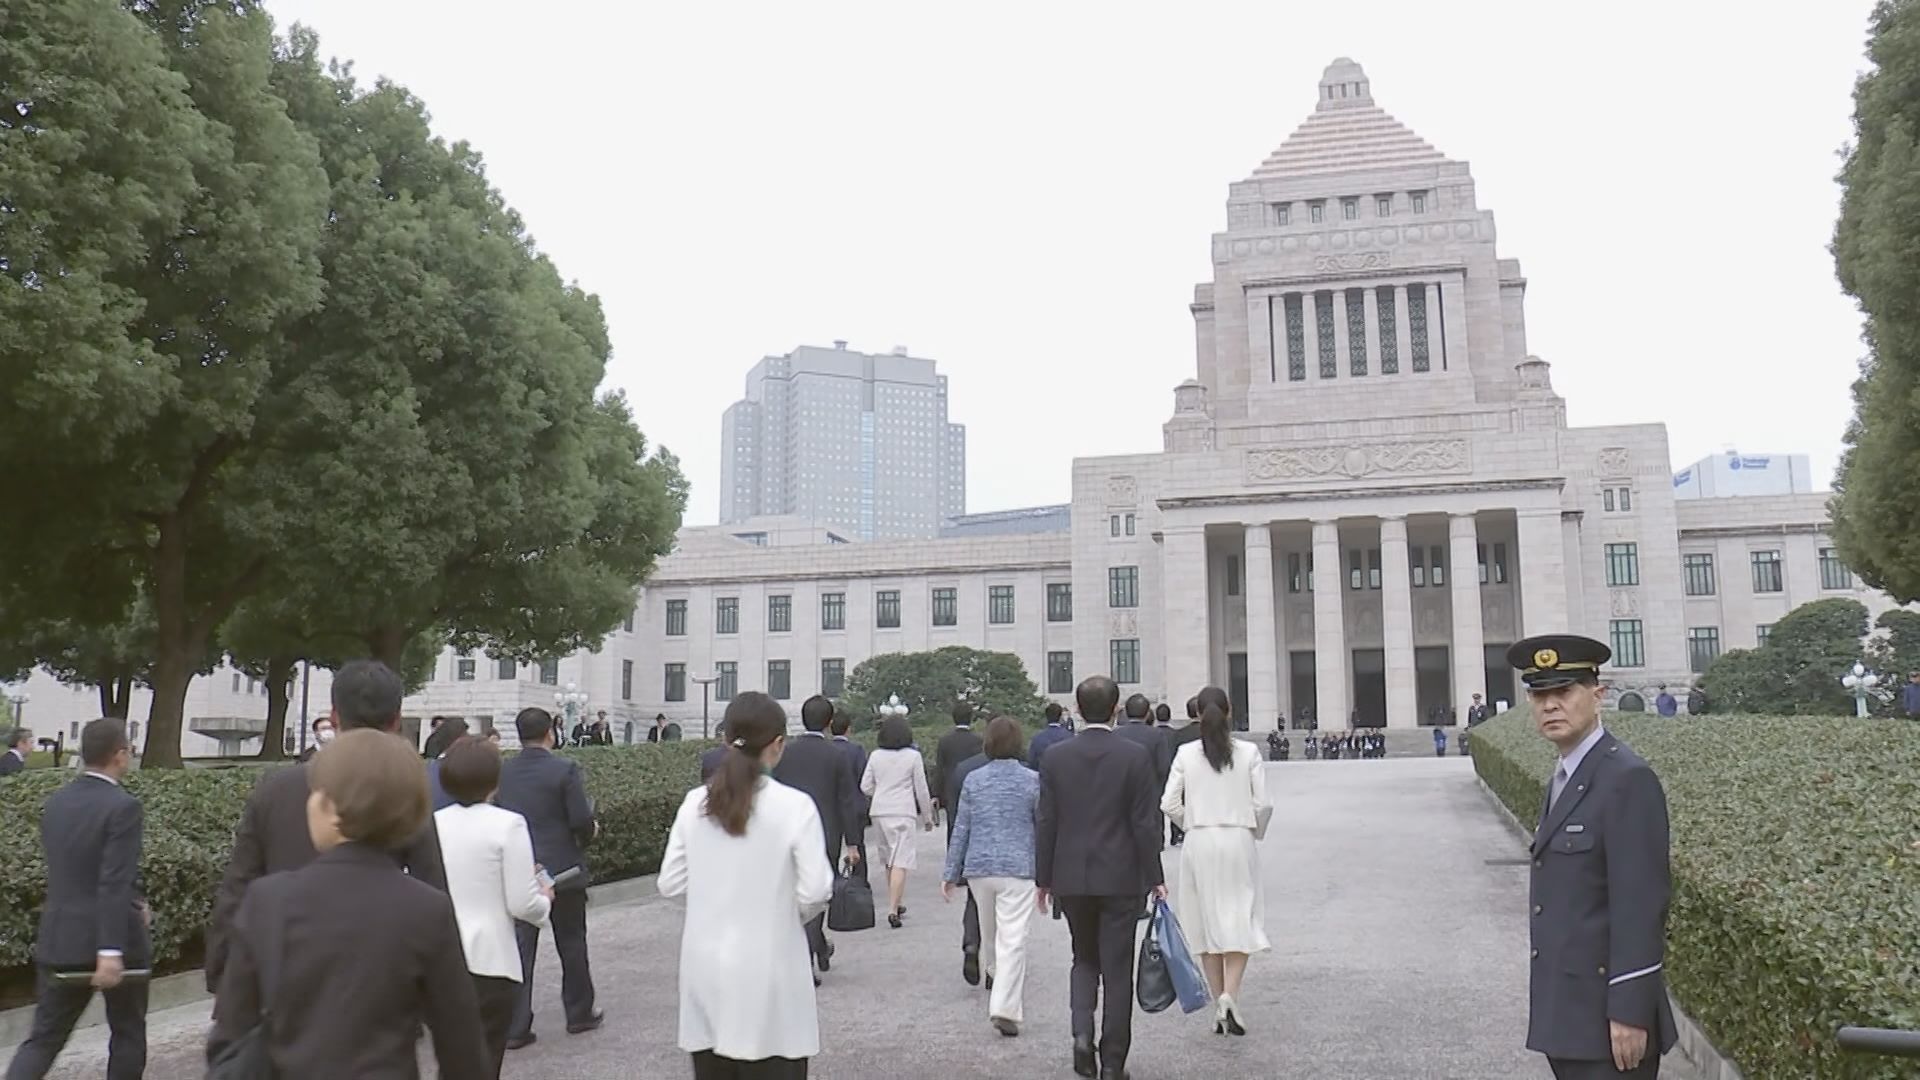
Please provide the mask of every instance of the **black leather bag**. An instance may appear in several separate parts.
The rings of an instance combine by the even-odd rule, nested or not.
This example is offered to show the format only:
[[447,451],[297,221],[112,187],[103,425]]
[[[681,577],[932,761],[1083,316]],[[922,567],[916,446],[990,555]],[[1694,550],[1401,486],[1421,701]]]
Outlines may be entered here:
[[282,936],[283,920],[276,914],[264,915],[256,910],[250,914],[266,923],[256,958],[256,974],[259,984],[260,1015],[256,1023],[209,1062],[206,1080],[277,1080],[278,1074],[270,1058],[269,1045],[282,952]]
[[854,876],[844,867],[842,872],[836,878],[827,914],[826,923],[828,929],[837,932],[850,932],[872,929],[876,924],[873,894],[869,882]]
[[1136,999],[1143,1012],[1158,1013],[1168,1009],[1177,999],[1177,992],[1159,939],[1157,927],[1158,920],[1150,920],[1148,931],[1141,942],[1136,969]]

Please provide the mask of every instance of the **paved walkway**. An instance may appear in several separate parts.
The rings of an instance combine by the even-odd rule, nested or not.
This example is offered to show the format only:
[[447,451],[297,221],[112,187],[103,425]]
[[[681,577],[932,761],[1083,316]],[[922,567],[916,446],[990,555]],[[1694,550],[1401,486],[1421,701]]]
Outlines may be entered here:
[[[1539,1080],[1549,1075],[1542,1060],[1524,1051],[1527,914],[1523,849],[1477,788],[1469,761],[1453,758],[1280,764],[1269,773],[1279,807],[1262,851],[1273,952],[1253,959],[1243,999],[1251,1034],[1243,1039],[1215,1037],[1206,1016],[1137,1016],[1131,1071],[1141,1080],[1259,1076],[1324,1080]],[[1042,921],[1034,929],[1024,1034],[1002,1039],[986,1023],[986,995],[959,978],[959,908],[942,904],[936,888],[938,835],[923,838],[920,870],[910,887],[907,927],[839,936],[839,954],[819,998],[824,1050],[812,1072],[824,1080],[1070,1076],[1067,1001],[1068,945],[1064,922]],[[608,1027],[585,1036],[566,1036],[557,1009],[558,968],[550,946],[540,962],[536,1045],[508,1056],[510,1080],[582,1080],[689,1075],[685,1059],[674,1046],[679,907],[658,898],[591,912],[592,956]],[[154,1015],[149,1077],[200,1076],[205,1004]],[[102,1074],[105,1032],[97,1028],[78,1035],[53,1076],[75,1080]]]

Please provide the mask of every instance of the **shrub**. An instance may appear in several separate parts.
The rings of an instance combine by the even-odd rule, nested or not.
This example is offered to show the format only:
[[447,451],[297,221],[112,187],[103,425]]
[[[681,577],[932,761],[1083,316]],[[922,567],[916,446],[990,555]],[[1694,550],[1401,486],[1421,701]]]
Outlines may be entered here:
[[[1605,724],[1659,771],[1671,809],[1673,887],[1665,974],[1674,993],[1722,1051],[1732,1056],[1751,1080],[1891,1080],[1911,1070],[1885,1059],[1839,1055],[1833,1033],[1844,1024],[1920,1029],[1920,724],[1904,721],[1726,716],[1669,719],[1609,714]],[[1474,729],[1473,762],[1481,778],[1523,823],[1537,821],[1555,755],[1521,708]]]

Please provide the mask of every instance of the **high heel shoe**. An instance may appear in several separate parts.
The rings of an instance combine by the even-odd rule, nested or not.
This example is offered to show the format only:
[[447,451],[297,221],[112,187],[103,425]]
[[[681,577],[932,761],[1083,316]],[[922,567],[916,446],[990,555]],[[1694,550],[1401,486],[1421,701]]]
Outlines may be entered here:
[[1219,998],[1215,998],[1215,1007],[1216,1022],[1213,1034],[1224,1036],[1227,1032],[1225,1022],[1226,1012],[1225,1002]]
[[1222,1007],[1222,1019],[1226,1033],[1233,1036],[1245,1036],[1247,1032],[1237,1014],[1235,1004],[1231,998],[1223,995],[1221,999]]

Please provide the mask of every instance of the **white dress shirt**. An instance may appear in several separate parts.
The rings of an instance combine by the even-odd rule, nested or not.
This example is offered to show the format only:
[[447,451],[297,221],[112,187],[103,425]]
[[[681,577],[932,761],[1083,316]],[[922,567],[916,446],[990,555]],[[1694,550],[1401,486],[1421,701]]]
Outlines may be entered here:
[[537,924],[547,919],[551,902],[537,889],[533,852],[526,820],[520,814],[483,802],[471,806],[451,805],[434,813],[450,896],[453,902],[467,964],[471,974],[522,981],[521,964],[513,926],[514,919]]

